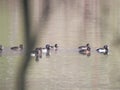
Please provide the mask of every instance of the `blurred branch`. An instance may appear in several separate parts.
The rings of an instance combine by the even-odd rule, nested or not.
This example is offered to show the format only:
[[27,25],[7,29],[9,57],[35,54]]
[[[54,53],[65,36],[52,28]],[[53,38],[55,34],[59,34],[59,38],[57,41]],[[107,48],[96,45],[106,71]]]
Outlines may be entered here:
[[[17,86],[18,90],[25,90],[25,84],[27,69],[29,65],[30,61],[30,57],[31,59],[30,55],[31,49],[32,51],[34,46],[35,46],[37,39],[38,34],[41,35],[41,33],[39,34],[38,32],[37,34],[33,36],[31,32],[31,28],[30,25],[31,27],[30,23],[31,25],[30,20],[30,13],[29,4],[29,0],[22,0],[23,14],[24,20],[25,30],[24,34],[26,49],[25,55],[23,59],[23,62],[20,68],[19,76]],[[49,12],[50,8],[50,0],[44,0],[43,4],[43,8],[42,17],[40,19],[40,23],[39,27],[40,26],[39,30],[43,30],[43,26],[44,28],[45,26],[50,14]],[[36,29],[38,29],[37,27]]]
[[20,69],[19,78],[18,82],[17,86],[18,84],[17,88],[20,90],[25,90],[25,80],[26,72],[30,62],[30,52],[33,48],[36,42],[36,37],[34,36],[35,37],[31,37],[31,30],[30,25],[31,27],[30,22],[30,15],[29,4],[29,0],[22,0],[23,11],[24,21],[25,29],[24,34],[26,49],[25,54],[23,60],[23,62]]

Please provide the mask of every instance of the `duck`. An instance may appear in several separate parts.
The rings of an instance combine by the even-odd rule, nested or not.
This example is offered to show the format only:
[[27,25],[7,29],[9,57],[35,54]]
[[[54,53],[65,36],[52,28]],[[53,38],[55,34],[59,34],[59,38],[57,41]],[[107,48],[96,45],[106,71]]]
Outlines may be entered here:
[[90,56],[91,54],[91,48],[89,47],[86,48],[88,49],[80,49],[79,52],[80,54]]
[[34,48],[36,49],[32,50],[30,55],[34,57],[34,55],[35,57],[39,50],[42,52],[41,48]]
[[37,50],[36,52],[36,50],[32,50],[30,56],[35,57],[36,55]]
[[87,42],[86,46],[79,46],[78,49],[81,50],[88,50],[86,49],[90,48],[90,44],[88,43]]
[[50,50],[50,44],[46,44],[44,49],[43,47],[42,49],[42,53],[45,54],[47,55],[45,56],[50,56],[50,52],[51,48]]
[[40,47],[41,48],[36,48],[36,49],[32,51],[30,55],[33,57],[36,57],[36,59],[34,60],[39,61],[40,58],[42,58],[42,48]]
[[39,61],[40,58],[42,58],[42,48],[37,48],[36,51],[35,55],[36,53],[36,61]]
[[47,56],[50,55],[50,46],[51,45],[47,44],[46,43],[45,48],[39,47],[41,48],[36,48],[31,52],[31,56],[34,56],[32,57],[36,56],[36,54],[38,51],[39,49],[41,52],[41,54],[46,54]]
[[58,49],[58,44],[53,45],[55,46],[50,46],[50,49],[53,50],[57,51]]
[[49,47],[51,47],[50,44],[46,44],[44,49],[43,47],[42,49],[42,53],[45,54],[49,52],[51,48]]
[[4,48],[1,44],[0,46],[0,52],[1,54]]
[[104,45],[103,48],[99,48],[95,50],[99,53],[105,54],[103,55],[108,55],[109,54],[109,50],[108,47],[109,49],[108,45]]
[[11,50],[15,50],[15,51],[19,50],[23,50],[23,44],[18,45],[20,46],[15,46],[10,48]]
[[55,47],[55,51],[59,50],[58,49],[58,44],[55,44],[54,47]]

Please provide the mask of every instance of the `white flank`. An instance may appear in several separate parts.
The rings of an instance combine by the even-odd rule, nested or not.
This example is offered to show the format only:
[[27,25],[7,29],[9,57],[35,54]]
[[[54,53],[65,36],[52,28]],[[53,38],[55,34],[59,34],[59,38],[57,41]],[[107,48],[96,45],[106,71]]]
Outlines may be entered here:
[[35,53],[31,53],[31,56],[34,57],[35,57]]
[[42,53],[47,53],[47,49],[42,49]]
[[105,53],[107,51],[104,49],[99,49],[98,51],[101,53]]

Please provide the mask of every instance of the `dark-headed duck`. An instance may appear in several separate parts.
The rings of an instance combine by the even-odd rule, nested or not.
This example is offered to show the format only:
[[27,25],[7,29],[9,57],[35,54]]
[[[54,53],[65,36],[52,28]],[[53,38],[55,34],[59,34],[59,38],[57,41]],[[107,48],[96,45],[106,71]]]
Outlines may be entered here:
[[109,52],[108,45],[104,45],[103,48],[99,48],[95,50],[99,53],[101,53],[105,55],[109,54]]
[[91,48],[89,47],[86,48],[88,49],[80,49],[79,52],[80,54],[90,56],[91,54]]
[[0,45],[0,53],[2,53],[3,49],[3,47],[4,46]]
[[23,44],[18,45],[20,46],[15,46],[10,48],[11,50],[15,50],[15,51],[19,50],[23,50]]
[[88,43],[87,42],[86,46],[79,46],[78,49],[81,50],[87,50],[87,48],[90,48],[90,44]]

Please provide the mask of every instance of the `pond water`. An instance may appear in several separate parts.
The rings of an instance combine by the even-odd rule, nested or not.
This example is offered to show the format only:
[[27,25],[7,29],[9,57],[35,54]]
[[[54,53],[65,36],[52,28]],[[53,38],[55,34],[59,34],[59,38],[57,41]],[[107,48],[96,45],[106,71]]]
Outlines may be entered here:
[[[117,22],[120,18],[117,18],[119,15],[113,12],[116,12],[108,6],[112,12],[103,12],[100,6],[95,4],[97,2],[91,2],[85,3],[86,0],[80,0],[81,2],[77,0],[73,3],[73,7],[71,7],[72,3],[59,4],[59,1],[52,0],[55,2],[51,4],[51,10],[45,26],[44,24],[44,28],[37,31],[33,30],[37,37],[37,43],[36,47],[43,47],[47,44],[54,45],[56,42],[59,46],[58,51],[52,51],[49,57],[44,56],[37,62],[34,57],[31,57],[30,65],[27,71],[26,80],[26,86],[27,90],[120,90],[120,62],[119,55],[120,55],[119,51],[120,49],[118,41],[119,31],[118,29],[119,23]],[[3,44],[6,45],[2,55],[0,57],[0,90],[12,90],[16,89],[17,76],[19,71],[19,67],[21,66],[21,62],[23,62],[23,52],[10,50],[10,47],[14,45],[19,44],[24,41],[20,40],[23,31],[16,26],[17,29],[8,29],[7,33],[5,33],[8,38],[8,42],[4,39],[2,40],[8,43]],[[81,45],[85,45],[90,42],[91,50],[91,56],[82,55],[78,53],[78,47]],[[103,55],[96,52],[96,48],[103,47],[106,43],[109,47],[109,55]],[[115,18],[113,22],[109,22],[114,18]],[[33,14],[33,22],[35,18]]]
[[[109,41],[108,43],[110,50],[110,51],[109,55],[106,55],[100,54],[96,52],[96,48],[101,47],[105,44],[103,43],[99,44],[101,45],[96,45],[96,42],[90,42],[94,44],[93,45],[89,44],[91,45],[91,56],[82,55],[78,53],[78,46],[80,45],[84,45],[88,42],[85,43],[85,41],[81,41],[81,44],[78,43],[79,39],[77,40],[72,40],[74,36],[73,37],[69,36],[69,38],[60,38],[63,37],[55,33],[55,35],[51,37],[58,37],[59,41],[55,40],[55,42],[51,44],[58,43],[59,46],[58,51],[52,51],[50,56],[48,57],[47,58],[45,54],[39,61],[36,61],[34,57],[31,58],[31,62],[27,72],[26,85],[27,89],[30,90],[80,90],[119,90],[119,74],[120,76],[119,70],[120,66],[119,65],[119,52]],[[12,51],[11,52],[10,47],[5,47],[3,54],[0,58],[0,70],[1,74],[0,79],[0,86],[3,90],[3,88],[7,90],[13,90],[15,87],[17,78],[17,74],[19,71],[18,67],[21,65],[22,60],[22,56],[20,51]],[[43,41],[49,39],[50,38],[44,37],[43,36],[43,40],[42,44],[40,45],[38,44],[37,46],[41,46],[43,47],[46,43],[50,43],[52,41],[47,42]],[[50,36],[51,33],[47,33],[49,34],[45,36]],[[82,33],[81,36],[79,37],[82,37]],[[73,33],[76,34],[76,32]],[[94,32],[89,32],[92,33]],[[65,43],[60,43],[63,42]],[[97,46],[92,46],[95,45]]]

